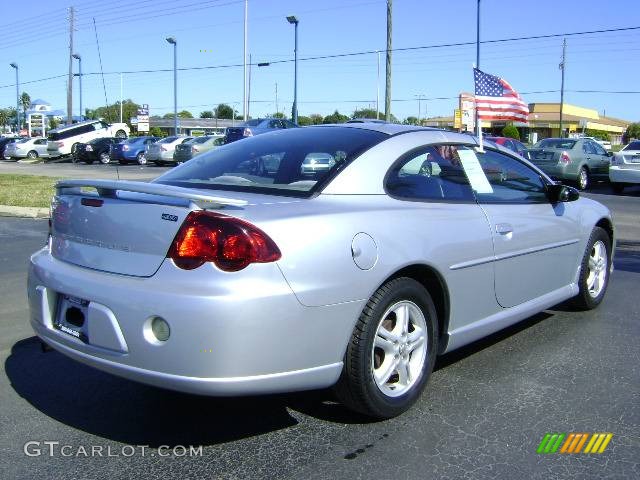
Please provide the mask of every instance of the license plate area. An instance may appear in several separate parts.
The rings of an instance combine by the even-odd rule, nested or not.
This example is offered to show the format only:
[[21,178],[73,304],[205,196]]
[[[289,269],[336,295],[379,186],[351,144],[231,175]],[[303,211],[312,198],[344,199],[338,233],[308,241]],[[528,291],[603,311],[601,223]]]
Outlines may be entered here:
[[88,312],[88,307],[89,301],[68,295],[60,294],[58,300],[56,315],[53,327],[65,333],[88,344],[87,326]]

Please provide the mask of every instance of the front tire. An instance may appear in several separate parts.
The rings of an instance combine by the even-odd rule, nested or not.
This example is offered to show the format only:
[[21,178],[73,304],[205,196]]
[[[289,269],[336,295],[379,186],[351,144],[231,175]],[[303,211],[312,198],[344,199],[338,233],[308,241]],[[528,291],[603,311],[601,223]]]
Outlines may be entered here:
[[579,279],[579,293],[573,300],[573,305],[580,310],[590,310],[596,308],[601,302],[605,296],[609,281],[611,257],[611,241],[609,236],[605,230],[596,226],[593,230],[584,253],[581,265]]
[[102,164],[106,164],[110,163],[110,157],[108,152],[103,152],[99,154],[99,159]]
[[146,165],[147,161],[146,157],[144,153],[145,152],[141,152],[136,156],[136,160],[139,165]]
[[27,154],[27,158],[31,159],[35,159],[38,158],[38,153],[35,151],[29,151]]
[[389,418],[399,415],[411,407],[423,390],[433,369],[436,357],[438,332],[435,306],[429,294],[419,282],[406,277],[399,277],[388,282],[377,290],[368,302],[356,324],[345,354],[343,371],[335,389],[337,396],[345,406],[368,416],[378,418]]

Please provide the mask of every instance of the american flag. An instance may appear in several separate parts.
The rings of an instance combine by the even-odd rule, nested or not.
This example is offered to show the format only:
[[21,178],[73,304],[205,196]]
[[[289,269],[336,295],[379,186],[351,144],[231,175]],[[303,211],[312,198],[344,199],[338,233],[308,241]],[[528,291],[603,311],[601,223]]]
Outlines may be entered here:
[[528,123],[528,117],[529,111],[528,106],[506,80],[483,72],[474,67],[475,91],[476,107],[478,111],[478,117],[483,120],[508,120]]

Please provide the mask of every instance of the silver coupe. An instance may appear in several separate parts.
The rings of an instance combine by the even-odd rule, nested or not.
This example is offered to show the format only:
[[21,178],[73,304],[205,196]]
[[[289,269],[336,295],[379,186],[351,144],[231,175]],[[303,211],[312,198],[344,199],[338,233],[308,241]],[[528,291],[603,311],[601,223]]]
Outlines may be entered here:
[[[230,396],[306,390],[333,386],[344,405],[372,417],[385,418],[401,414],[417,399],[426,384],[438,355],[457,349],[568,299],[578,309],[594,309],[604,298],[611,270],[615,233],[609,209],[579,195],[576,189],[555,183],[539,169],[507,149],[495,145],[479,150],[475,136],[417,127],[367,122],[280,130],[234,142],[197,157],[149,183],[100,180],[62,180],[51,205],[51,226],[48,244],[31,257],[28,284],[32,328],[44,343],[76,360],[123,377],[169,389],[207,395]],[[319,158],[328,159],[327,168],[302,168]]]

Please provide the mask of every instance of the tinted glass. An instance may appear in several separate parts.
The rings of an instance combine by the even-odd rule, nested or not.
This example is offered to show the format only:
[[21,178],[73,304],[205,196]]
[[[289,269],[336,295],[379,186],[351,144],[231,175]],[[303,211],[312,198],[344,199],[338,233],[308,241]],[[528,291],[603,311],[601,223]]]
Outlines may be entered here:
[[594,150],[594,153],[600,155],[606,155],[607,153],[603,146],[596,142],[592,142],[592,146]]
[[640,150],[640,141],[634,141],[625,146],[622,150]]
[[166,137],[158,141],[157,143],[171,143],[178,139],[180,137],[174,136],[169,136],[171,137]]
[[507,155],[487,149],[484,154],[476,154],[483,171],[489,182],[491,188],[486,191],[476,192],[476,197],[480,203],[544,203],[548,202],[545,185],[539,173],[529,167],[523,163]]
[[411,200],[436,200],[470,201],[474,200],[473,192],[460,161],[458,150],[469,150],[468,147],[445,145],[441,146],[428,146],[413,151],[406,155],[394,165],[387,175],[385,185],[387,193],[393,197]]
[[550,138],[542,140],[536,144],[536,148],[552,148],[571,149],[576,145],[576,140],[564,139],[554,139]]
[[242,125],[244,126],[257,126],[264,120],[258,119],[252,119],[254,120],[249,120]]
[[[230,143],[196,157],[192,160],[158,178],[155,182],[186,187],[192,186],[199,188],[243,191],[300,196],[309,196],[315,191],[314,187],[319,188],[343,167],[372,146],[388,137],[382,133],[373,131],[340,127],[311,127],[280,130]],[[330,156],[334,161],[332,166],[311,167],[303,161],[311,153],[320,153]]]
[[200,137],[193,139],[194,140],[190,143],[197,144],[202,144],[208,141],[211,137],[205,136],[201,137]]
[[588,154],[594,154],[596,153],[594,147],[591,142],[587,141],[584,141],[582,147],[582,149],[583,153]]

